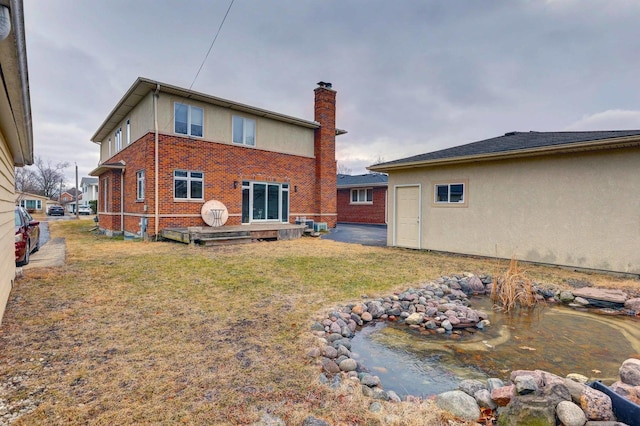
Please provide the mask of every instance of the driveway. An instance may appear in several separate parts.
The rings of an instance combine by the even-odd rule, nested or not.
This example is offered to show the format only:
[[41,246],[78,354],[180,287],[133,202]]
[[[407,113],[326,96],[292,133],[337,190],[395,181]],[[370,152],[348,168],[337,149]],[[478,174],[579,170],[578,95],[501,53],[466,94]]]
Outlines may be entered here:
[[[64,238],[57,238],[51,239],[49,231],[48,222],[53,218],[48,218],[45,220],[40,221],[40,250],[37,252],[31,255],[29,264],[17,268],[21,271],[26,271],[35,268],[59,266],[64,265],[66,256],[66,246]],[[64,217],[60,219],[52,219],[55,220],[69,220]]]
[[321,236],[321,238],[341,242],[373,246],[386,246],[387,236],[387,225],[354,224],[338,223],[337,227],[330,230],[330,233]]

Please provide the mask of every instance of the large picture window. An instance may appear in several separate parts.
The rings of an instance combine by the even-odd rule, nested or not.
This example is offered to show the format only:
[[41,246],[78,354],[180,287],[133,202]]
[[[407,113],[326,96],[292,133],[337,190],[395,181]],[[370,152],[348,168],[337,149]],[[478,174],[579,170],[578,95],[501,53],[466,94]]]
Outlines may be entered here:
[[186,104],[176,102],[174,105],[174,127],[175,133],[198,137],[203,137],[203,122],[204,118],[203,109],[201,108]]
[[191,200],[203,200],[203,185],[204,177],[202,172],[179,170],[174,170],[174,199]]
[[452,184],[436,184],[434,192],[435,196],[435,203],[465,203],[465,185],[462,183],[454,183]]
[[351,204],[369,204],[373,203],[373,188],[362,188],[358,189],[351,189]]
[[233,131],[233,142],[235,143],[247,145],[251,146],[255,146],[255,140],[256,124],[255,120],[242,117],[234,115],[232,119]]

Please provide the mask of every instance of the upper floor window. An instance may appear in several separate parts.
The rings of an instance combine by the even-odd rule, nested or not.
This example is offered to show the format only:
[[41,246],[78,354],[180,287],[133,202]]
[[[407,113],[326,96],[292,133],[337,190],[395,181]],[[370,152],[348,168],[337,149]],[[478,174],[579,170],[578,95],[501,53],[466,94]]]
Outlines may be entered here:
[[465,203],[465,185],[462,183],[456,183],[454,184],[436,184],[434,193],[435,195],[435,203]]
[[144,170],[141,170],[136,173],[137,190],[136,193],[136,199],[139,200],[143,200],[145,196],[144,194],[145,192],[145,174]]
[[203,109],[201,108],[186,104],[178,103],[174,103],[174,125],[175,133],[198,137],[203,137]]
[[256,124],[255,120],[242,117],[234,115],[232,119],[233,132],[233,142],[235,143],[247,145],[251,146],[255,146],[255,136]]
[[369,188],[365,189],[351,189],[351,204],[358,203],[373,203],[373,189]]
[[131,144],[131,134],[130,119],[127,119],[126,124],[126,143],[127,145]]
[[115,148],[115,152],[119,152],[122,148],[122,129],[120,128],[118,129],[117,129],[114,135]]
[[174,170],[174,199],[197,200],[203,200],[203,182],[204,178],[202,172],[179,170]]

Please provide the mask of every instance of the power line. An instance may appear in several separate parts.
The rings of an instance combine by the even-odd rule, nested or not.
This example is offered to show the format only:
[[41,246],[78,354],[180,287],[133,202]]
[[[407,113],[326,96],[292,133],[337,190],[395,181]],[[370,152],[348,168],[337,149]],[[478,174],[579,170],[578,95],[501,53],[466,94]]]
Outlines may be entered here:
[[209,56],[225,22],[231,8],[235,0],[231,0],[228,8],[223,18],[212,42],[193,80],[189,88],[191,90],[201,71],[206,61]]

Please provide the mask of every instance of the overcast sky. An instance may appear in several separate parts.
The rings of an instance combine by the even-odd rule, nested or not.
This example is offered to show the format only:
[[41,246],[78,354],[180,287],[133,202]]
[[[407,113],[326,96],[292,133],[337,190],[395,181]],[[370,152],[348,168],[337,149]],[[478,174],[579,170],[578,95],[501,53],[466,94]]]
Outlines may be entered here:
[[[360,0],[235,0],[214,47],[192,89],[197,91],[313,121],[313,90],[319,80],[331,82],[337,93],[337,127],[349,132],[337,138],[337,161],[355,174],[367,173],[365,167],[380,160],[389,161],[517,131],[610,130],[640,128],[640,1],[636,0],[426,0],[418,1]],[[74,162],[82,178],[98,165],[98,147],[89,139],[138,76],[188,88],[193,82],[231,0],[164,1],[160,0],[24,0],[31,101],[36,155],[53,162],[70,162],[67,174],[69,186],[75,186]]]

